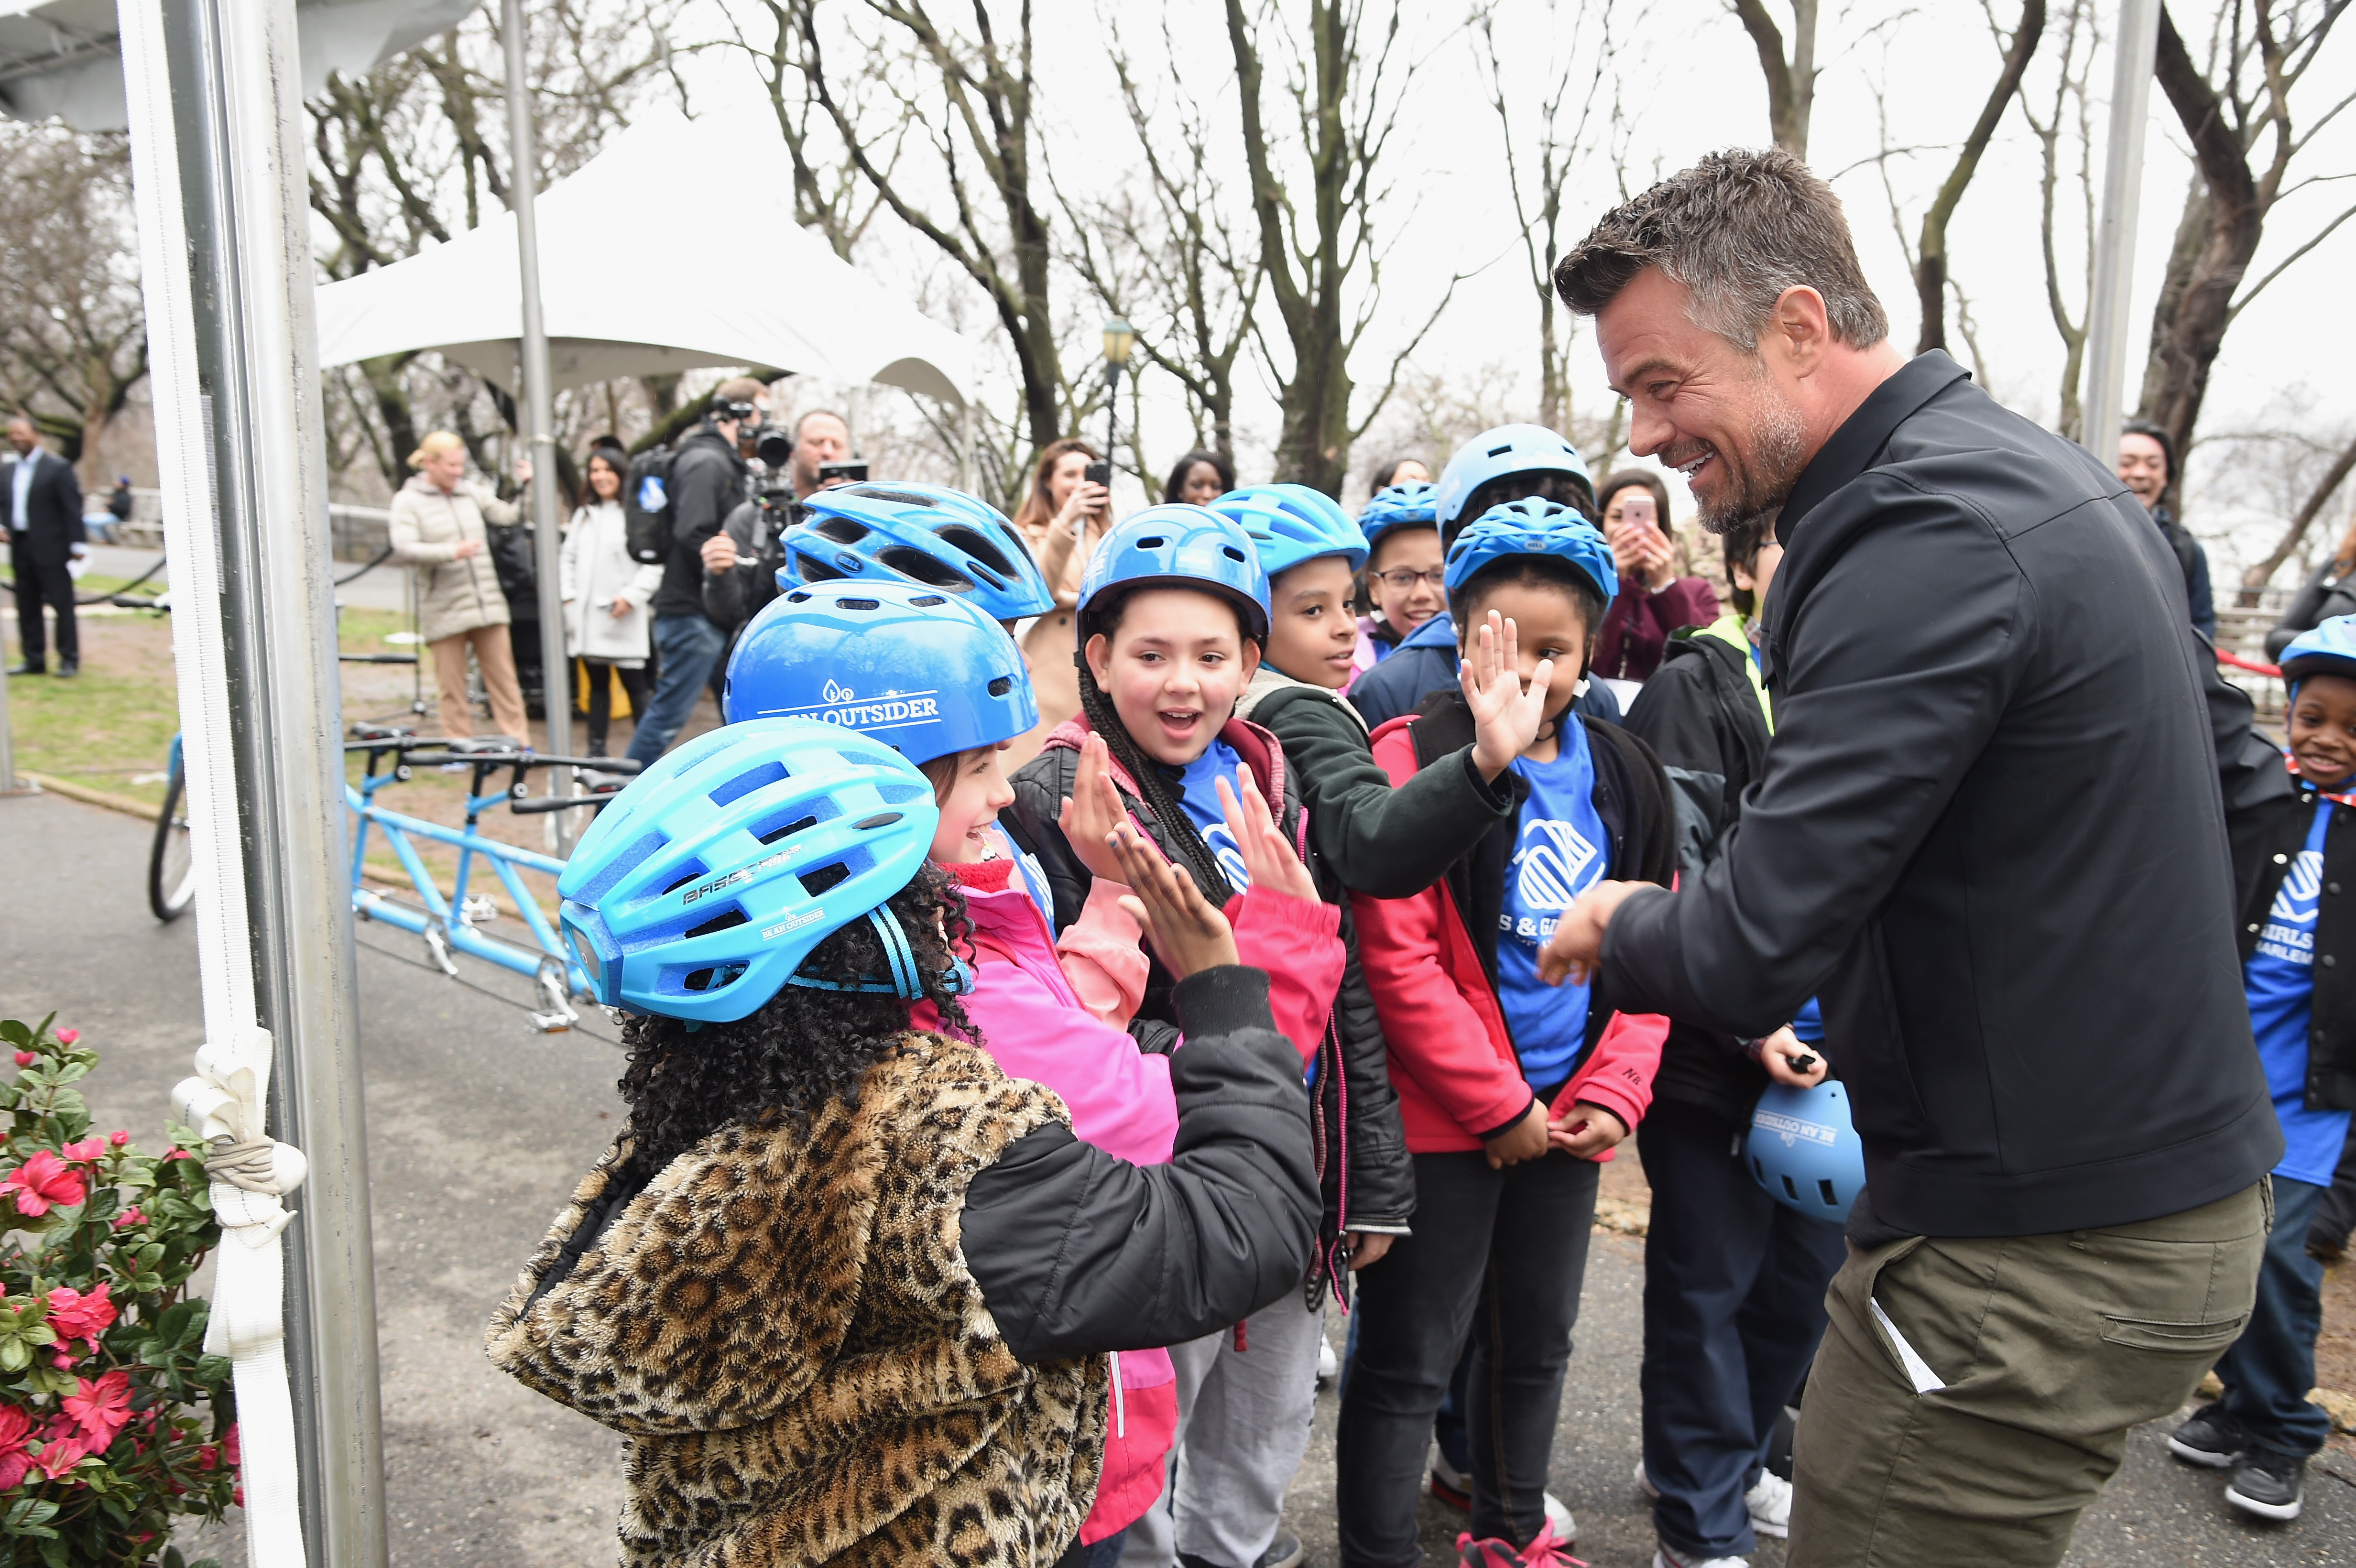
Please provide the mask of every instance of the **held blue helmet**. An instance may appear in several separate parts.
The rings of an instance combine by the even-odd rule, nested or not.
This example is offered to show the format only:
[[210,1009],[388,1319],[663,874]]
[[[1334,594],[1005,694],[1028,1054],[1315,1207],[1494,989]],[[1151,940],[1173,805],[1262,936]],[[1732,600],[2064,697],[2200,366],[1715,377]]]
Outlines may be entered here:
[[1845,1223],[1854,1201],[1866,1184],[1861,1142],[1854,1129],[1845,1090],[1838,1081],[1828,1080],[1808,1089],[1771,1083],[1754,1108],[1744,1156],[1756,1180],[1773,1199],[1797,1212],[1835,1224]]
[[880,906],[911,881],[926,858],[938,817],[932,786],[914,765],[879,740],[810,720],[766,719],[723,726],[673,750],[634,780],[585,831],[559,880],[561,925],[600,1003],[702,1023],[738,1020],[759,1009],[787,983],[835,987],[795,973],[819,940],[871,913],[895,971],[860,988],[919,996],[921,982],[896,920]]
[[2285,647],[2277,662],[2284,679],[2293,687],[2308,677],[2321,673],[2356,678],[2356,614],[2331,617],[2297,637]]
[[789,589],[765,606],[742,633],[728,667],[723,711],[727,723],[785,717],[813,720],[870,734],[916,763],[1015,738],[1036,725],[1039,712],[1021,653],[1004,628],[969,600],[905,583],[839,581]]
[[1184,504],[1166,504],[1145,508],[1119,523],[1099,543],[1084,573],[1076,603],[1077,638],[1082,647],[1096,630],[1091,603],[1108,591],[1151,586],[1194,588],[1217,592],[1234,601],[1244,613],[1247,633],[1254,641],[1266,642],[1270,619],[1270,592],[1253,539],[1239,524],[1208,508]]
[[1293,483],[1242,486],[1214,500],[1209,508],[1235,522],[1251,537],[1261,567],[1269,578],[1306,560],[1327,556],[1343,556],[1353,572],[1364,565],[1370,549],[1365,536],[1334,500],[1312,487]]
[[1574,509],[1554,502],[1533,499],[1501,504],[1491,508],[1459,533],[1445,555],[1444,585],[1452,596],[1482,568],[1505,557],[1532,555],[1552,556],[1569,561],[1594,582],[1607,609],[1617,594],[1618,572],[1612,552],[1602,535]]
[[1580,454],[1570,442],[1555,432],[1530,423],[1499,426],[1477,436],[1452,453],[1434,488],[1434,519],[1444,532],[1459,517],[1473,491],[1487,481],[1513,473],[1557,472],[1574,475],[1592,497],[1594,483]]
[[1389,528],[1403,526],[1438,526],[1435,505],[1436,486],[1426,483],[1413,482],[1387,487],[1375,493],[1359,515],[1358,524],[1371,549]]
[[991,618],[1006,623],[1052,610],[1054,597],[1021,537],[1004,516],[980,499],[953,489],[920,484],[870,482],[819,490],[802,503],[804,519],[780,538],[785,560],[776,576],[780,589],[848,578],[868,584],[900,581],[967,598]]

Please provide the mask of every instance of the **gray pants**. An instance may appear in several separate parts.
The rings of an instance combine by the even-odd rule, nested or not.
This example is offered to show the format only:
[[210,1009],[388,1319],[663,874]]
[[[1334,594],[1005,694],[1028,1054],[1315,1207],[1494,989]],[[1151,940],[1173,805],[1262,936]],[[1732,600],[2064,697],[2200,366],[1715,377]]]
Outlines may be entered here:
[[[2129,1427],[2176,1411],[2249,1317],[2272,1207],[2265,1183],[2181,1214],[2092,1231],[2014,1238],[1909,1239],[1850,1255],[1827,1291],[1830,1323],[1807,1385],[1794,1448],[1795,1490],[1787,1561],[1794,1568],[2038,1568],[2061,1563],[2080,1514],[2120,1465]],[[1875,1302],[1943,1387],[1922,1393],[1872,1312]]]
[[1313,1414],[1317,1350],[1323,1333],[1323,1313],[1308,1309],[1298,1288],[1247,1319],[1240,1353],[1232,1328],[1171,1349],[1179,1413],[1169,1482],[1151,1509],[1129,1528],[1119,1568],[1172,1568],[1176,1553],[1223,1568],[1253,1568],[1276,1536],[1285,1494],[1305,1452]]

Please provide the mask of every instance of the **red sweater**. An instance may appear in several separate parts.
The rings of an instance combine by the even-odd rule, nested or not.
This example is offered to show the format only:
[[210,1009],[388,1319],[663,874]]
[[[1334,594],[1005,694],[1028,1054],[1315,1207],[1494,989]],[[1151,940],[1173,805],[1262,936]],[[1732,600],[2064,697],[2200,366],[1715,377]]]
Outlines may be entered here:
[[[1408,1148],[1413,1154],[1472,1150],[1526,1115],[1534,1096],[1461,911],[1443,880],[1408,899],[1381,900],[1353,894],[1362,965],[1378,1008]],[[1616,1014],[1549,1109],[1557,1116],[1581,1100],[1612,1111],[1633,1133],[1646,1109],[1669,1019],[1655,1015]],[[1408,718],[1385,725],[1374,737],[1374,754],[1398,785],[1418,772]]]

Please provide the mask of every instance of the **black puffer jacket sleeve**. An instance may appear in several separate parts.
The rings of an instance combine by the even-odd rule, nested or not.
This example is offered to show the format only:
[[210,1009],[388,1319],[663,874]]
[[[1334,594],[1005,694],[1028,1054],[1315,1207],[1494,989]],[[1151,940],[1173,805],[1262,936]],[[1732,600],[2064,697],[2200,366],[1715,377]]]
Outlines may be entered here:
[[1009,1347],[1026,1363],[1183,1342],[1238,1321],[1298,1287],[1312,1255],[1319,1203],[1299,1053],[1273,1027],[1264,972],[1228,965],[1181,981],[1174,993],[1188,1040],[1170,1059],[1180,1124],[1169,1164],[1139,1168],[1076,1140],[1065,1127],[1042,1128],[1019,1139],[971,1180],[961,1218],[961,1252]]

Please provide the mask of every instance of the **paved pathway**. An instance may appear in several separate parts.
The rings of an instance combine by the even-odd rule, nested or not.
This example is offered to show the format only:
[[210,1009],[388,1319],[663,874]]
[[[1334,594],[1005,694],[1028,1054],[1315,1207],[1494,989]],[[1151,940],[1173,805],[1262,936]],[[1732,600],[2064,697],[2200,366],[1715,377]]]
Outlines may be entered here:
[[[607,1563],[620,1492],[618,1440],[494,1372],[479,1351],[482,1324],[573,1182],[603,1147],[615,1126],[619,1051],[586,1035],[538,1037],[517,1008],[412,966],[413,938],[362,924],[359,938],[392,1562],[434,1568]],[[157,927],[143,902],[148,829],[137,821],[54,797],[0,800],[0,866],[7,867],[0,922],[0,1015],[58,1009],[104,1053],[90,1095],[102,1125],[128,1125],[144,1144],[160,1141],[169,1086],[187,1073],[198,1027],[192,928]],[[2356,1464],[2337,1456],[2310,1482],[2308,1517],[2289,1532],[2244,1527],[2224,1513],[2216,1479],[2169,1461],[2155,1426],[2136,1433],[2125,1471],[2082,1526],[2071,1563],[2097,1568],[2356,1563]],[[1641,1243],[1600,1235],[1591,1256],[1581,1328],[1557,1449],[1553,1488],[1579,1514],[1580,1554],[1600,1568],[1644,1568],[1652,1551],[1648,1521],[1633,1488]],[[1333,1568],[1331,1393],[1293,1494],[1292,1520],[1311,1545],[1311,1563]],[[1426,1505],[1428,1556],[1440,1562],[1459,1521]],[[235,1568],[243,1562],[235,1532],[208,1532],[201,1544]],[[520,985],[469,966],[469,977],[520,1001]],[[1761,1568],[1782,1563],[1780,1546],[1757,1557]]]

